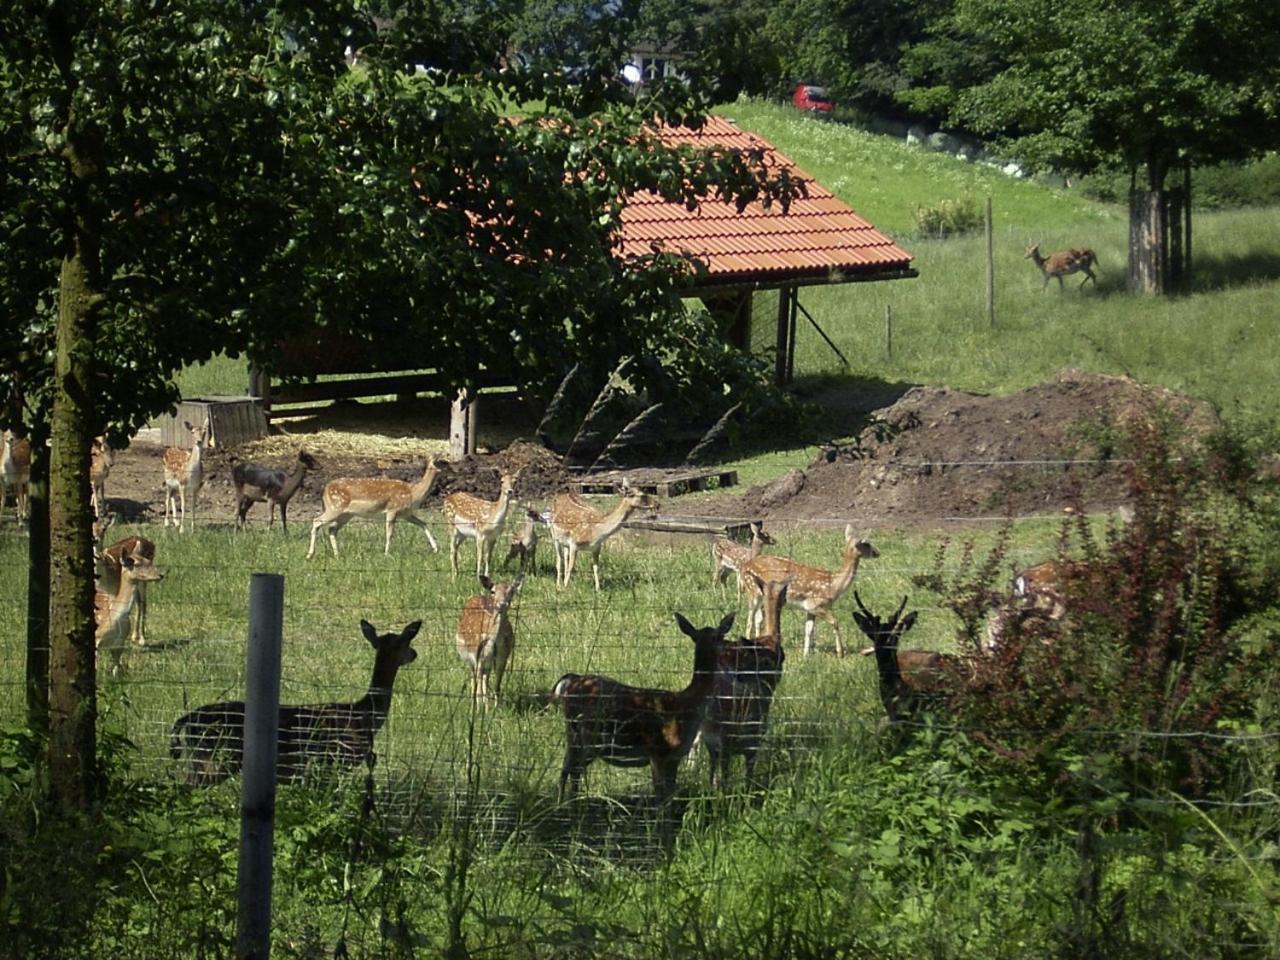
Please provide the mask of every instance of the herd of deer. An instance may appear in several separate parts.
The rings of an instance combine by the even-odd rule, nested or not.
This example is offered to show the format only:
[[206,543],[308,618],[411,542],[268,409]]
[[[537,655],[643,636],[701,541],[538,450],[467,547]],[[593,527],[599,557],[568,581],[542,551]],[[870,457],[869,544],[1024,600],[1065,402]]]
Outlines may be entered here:
[[[576,790],[588,766],[597,759],[616,766],[650,766],[656,799],[663,804],[674,794],[678,764],[700,740],[708,751],[712,787],[728,781],[733,756],[743,755],[747,782],[754,783],[754,768],[785,661],[780,612],[787,603],[805,612],[804,655],[813,654],[817,619],[832,625],[838,657],[846,652],[835,604],[850,591],[862,560],[880,556],[876,548],[846,525],[840,566],[832,571],[763,552],[776,541],[753,521],[749,545],[720,536],[711,543],[712,586],[722,587],[731,571],[749,602],[748,636],[730,640],[735,614],[700,629],[676,612],[677,627],[694,642],[692,678],[680,691],[637,687],[603,675],[569,673],[558,679],[545,699],[564,714],[566,744],[560,780],[561,797]],[[485,591],[463,603],[455,635],[456,652],[470,669],[472,702],[487,709],[497,704],[516,649],[510,611],[535,557],[538,525],[546,521],[555,553],[557,586],[568,586],[578,552],[590,552],[595,589],[600,590],[599,555],[603,545],[635,511],[657,509],[653,498],[625,485],[618,505],[605,513],[571,493],[554,497],[547,515],[525,510],[505,561],[521,565],[516,578],[498,584],[489,579],[493,550],[511,511],[518,474],[503,474],[496,501],[457,491],[445,497],[441,509],[450,529],[450,568],[457,577],[459,545],[467,538],[476,541],[476,575]],[[397,671],[417,658],[411,645],[422,621],[385,635],[361,620],[362,633],[376,652],[367,694],[353,702],[281,706],[279,717],[278,769],[281,778],[297,778],[314,762],[347,767],[373,762],[374,737],[386,721]],[[965,655],[897,648],[917,617],[916,610],[904,615],[906,597],[887,621],[870,612],[855,591],[853,620],[872,645],[887,723],[909,720],[937,701],[945,685],[965,669]],[[163,577],[155,567],[155,543],[135,535],[101,546],[112,517],[106,513],[95,522],[97,644],[118,674],[128,639],[145,646],[146,585]],[[325,484],[322,513],[313,521],[308,558],[323,527],[336,557],[337,531],[354,517],[382,516],[387,524],[384,550],[389,551],[393,524],[402,519],[422,527],[433,550],[439,546],[416,512],[433,488],[441,465],[431,458],[417,483],[381,478],[340,478]],[[192,785],[215,784],[239,771],[243,757],[244,703],[233,701],[204,705],[174,722],[170,751]],[[1012,623],[1028,616],[1056,622],[1066,617],[1074,585],[1091,582],[1087,563],[1049,561],[1024,570],[1013,579],[1012,598],[991,611],[986,645],[998,646]],[[284,528],[288,502],[316,461],[302,451],[292,473],[237,461],[231,473],[237,496],[237,527],[255,501],[279,507]],[[164,451],[165,521],[184,529],[188,499],[194,517],[208,427],[188,424],[193,447]],[[19,490],[31,451],[5,434],[4,489]],[[91,495],[96,509],[105,502],[102,486],[113,462],[105,442],[94,442]]]

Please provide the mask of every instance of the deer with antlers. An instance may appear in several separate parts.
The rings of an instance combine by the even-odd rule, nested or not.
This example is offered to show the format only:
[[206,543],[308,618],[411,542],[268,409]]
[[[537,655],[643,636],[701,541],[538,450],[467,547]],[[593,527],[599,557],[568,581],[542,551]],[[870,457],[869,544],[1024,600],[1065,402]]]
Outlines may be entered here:
[[[307,705],[280,705],[278,717],[277,779],[294,781],[303,777],[310,766],[321,765],[349,768],[365,764],[373,766],[375,737],[388,718],[394,684],[400,668],[413,662],[418,655],[411,645],[421,626],[421,620],[410,623],[402,631],[380,634],[367,620],[360,620],[363,636],[376,652],[368,691],[356,701]],[[180,717],[173,725],[170,743],[171,757],[183,764],[185,781],[193,785],[215,785],[238,772],[243,764],[245,703],[241,701],[207,704]]]
[[277,505],[280,510],[282,531],[287,533],[287,508],[289,502],[302,484],[307,472],[319,468],[319,463],[306,450],[300,449],[293,469],[290,473],[255,463],[236,460],[231,467],[232,483],[236,493],[237,507],[236,528],[244,529],[248,512],[256,502],[267,502],[269,509],[268,530],[273,524]]
[[842,564],[836,571],[805,565],[783,557],[761,555],[745,564],[743,572],[754,576],[743,579],[751,602],[749,626],[753,627],[753,635],[758,634],[762,616],[762,594],[754,584],[758,581],[786,581],[789,585],[788,602],[803,609],[806,616],[803,653],[807,656],[813,652],[816,621],[819,617],[829,623],[835,631],[837,656],[844,657],[844,642],[839,622],[832,613],[833,604],[852,586],[862,560],[879,557],[879,552],[869,541],[857,538],[852,525],[846,525]]
[[15,502],[15,514],[19,529],[23,526],[27,513],[31,463],[31,448],[29,440],[20,438],[6,429],[0,439],[0,515],[3,514],[4,498],[12,491]]
[[617,532],[632,513],[638,510],[652,511],[657,508],[657,500],[634,488],[624,479],[622,485],[622,498],[611,512],[603,513],[574,495],[568,494],[555,497],[552,503],[549,522],[551,537],[556,556],[557,585],[567,587],[579,553],[585,551],[590,552],[592,559],[592,571],[596,590],[600,591],[599,555],[604,543]]
[[1024,258],[1031,259],[1042,272],[1044,279],[1042,290],[1046,289],[1051,279],[1058,279],[1060,290],[1064,289],[1064,276],[1083,271],[1086,277],[1080,283],[1081,288],[1091,280],[1096,287],[1096,277],[1091,268],[1097,265],[1097,259],[1094,251],[1088,248],[1072,248],[1054,253],[1046,258],[1040,253],[1039,244],[1032,244],[1028,248]]
[[441,510],[450,527],[450,561],[452,576],[456,578],[458,574],[458,553],[461,542],[469,538],[476,540],[476,575],[489,576],[494,545],[502,530],[513,497],[518,474],[502,473],[500,481],[500,490],[496,502],[465,492],[451,493],[444,498]]
[[733,757],[740,753],[744,758],[746,783],[753,784],[755,760],[765,734],[773,696],[781,676],[784,659],[780,626],[781,609],[785,602],[789,585],[785,582],[765,581],[756,578],[755,587],[763,595],[764,631],[756,638],[724,642],[718,658],[712,697],[699,735],[709,754],[711,786],[723,788],[729,777]]
[[165,497],[165,513],[163,526],[170,526],[170,516],[180,532],[184,531],[188,497],[191,502],[192,530],[195,524],[198,494],[203,484],[203,455],[210,425],[207,419],[199,429],[186,420],[183,425],[191,436],[192,446],[190,450],[173,447],[166,448],[162,457]]
[[880,695],[889,724],[913,719],[943,698],[957,670],[967,670],[961,657],[925,650],[899,651],[901,637],[916,623],[917,611],[912,611],[903,617],[908,598],[904,596],[898,608],[887,621],[869,611],[855,591],[854,598],[856,607],[852,614],[856,624],[872,643],[876,659]]
[[338,557],[337,532],[353,518],[384,515],[386,531],[384,553],[389,555],[393,524],[400,519],[422,528],[433,551],[438,551],[438,545],[428,526],[415,512],[430,493],[439,472],[439,465],[436,457],[429,457],[421,478],[415,483],[389,478],[339,478],[326,483],[323,493],[323,509],[313,522],[307,559],[314,555],[317,532],[327,526],[327,535],[334,557]]
[[752,536],[749,545],[736,543],[727,537],[716,537],[710,546],[713,565],[713,585],[722,587],[730,571],[735,574],[738,597],[743,594],[743,567],[752,560],[759,556],[765,546],[776,544],[775,539],[763,530],[763,521],[750,521],[749,527]]
[[663,806],[674,795],[678,762],[689,752],[701,727],[714,687],[719,653],[735,617],[731,612],[715,627],[696,628],[679,613],[674,614],[678,627],[694,642],[694,667],[689,685],[678,691],[635,687],[604,676],[565,674],[554,686],[550,701],[561,704],[566,723],[566,747],[560,780],[560,799],[575,791],[588,766],[597,759],[618,767],[650,766],[656,800]]
[[455,636],[458,654],[472,669],[472,703],[483,702],[488,709],[490,701],[489,677],[492,673],[492,702],[495,706],[499,701],[503,679],[514,653],[515,639],[509,616],[509,609],[524,580],[522,573],[513,580],[495,584],[483,573],[479,578],[486,593],[468,599],[462,608]]

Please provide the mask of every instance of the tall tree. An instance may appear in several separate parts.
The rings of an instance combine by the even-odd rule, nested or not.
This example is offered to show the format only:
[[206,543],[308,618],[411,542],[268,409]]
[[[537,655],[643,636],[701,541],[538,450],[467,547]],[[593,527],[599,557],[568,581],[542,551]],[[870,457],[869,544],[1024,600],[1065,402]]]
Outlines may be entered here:
[[1131,172],[1130,286],[1157,294],[1170,289],[1170,237],[1179,235],[1165,219],[1170,176],[1193,165],[1242,158],[1280,143],[1280,57],[1276,56],[1280,25],[1280,5],[1270,0],[1080,0],[1067,8],[1052,0],[956,0],[953,14],[936,22],[931,40],[916,47],[907,60],[920,82],[901,97],[916,109],[946,108],[951,122],[981,134],[999,137],[1014,155],[1032,165],[1082,173],[1117,164]]

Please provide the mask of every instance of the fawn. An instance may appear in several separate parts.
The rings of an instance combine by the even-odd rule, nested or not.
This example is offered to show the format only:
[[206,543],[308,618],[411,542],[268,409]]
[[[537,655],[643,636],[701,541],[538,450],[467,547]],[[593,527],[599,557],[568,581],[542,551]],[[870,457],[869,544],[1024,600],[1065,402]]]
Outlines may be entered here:
[[0,516],[2,516],[5,496],[8,490],[14,493],[16,521],[20,529],[24,524],[28,508],[28,497],[31,462],[31,448],[29,440],[19,438],[6,429],[0,439]]
[[541,515],[532,509],[528,509],[518,529],[512,536],[507,555],[503,562],[503,569],[508,568],[512,560],[517,560],[519,573],[536,573],[536,553],[538,541],[538,524],[544,521]]
[[[144,560],[154,565],[156,554],[156,544],[149,539],[137,535],[120,538],[109,546],[103,547],[103,541],[107,530],[114,523],[115,514],[109,514],[93,522],[94,555],[97,566],[98,589],[113,595],[119,591],[123,566],[122,557],[129,556],[136,560]],[[147,593],[147,579],[136,580],[131,636],[134,646],[146,646],[145,632],[148,606]]]
[[203,452],[208,437],[209,423],[207,419],[201,427],[196,428],[188,421],[184,421],[184,427],[190,433],[193,445],[189,451],[174,447],[165,448],[162,459],[165,493],[165,509],[164,526],[170,526],[170,516],[180,532],[184,531],[188,496],[191,501],[192,523],[191,527],[194,531],[198,494],[203,484]]
[[119,676],[123,671],[122,658],[130,625],[132,613],[139,589],[144,583],[161,580],[163,576],[149,559],[135,557],[127,553],[121,555],[119,579],[114,593],[98,588],[94,596],[95,618],[95,645],[99,653],[105,651],[111,655],[111,676]]
[[314,555],[317,532],[327,526],[327,534],[334,557],[338,557],[337,532],[355,517],[371,517],[382,513],[385,517],[386,531],[384,553],[389,554],[393,525],[396,520],[403,520],[422,528],[433,551],[438,551],[438,545],[428,526],[415,512],[430,493],[439,472],[439,465],[436,457],[429,457],[421,478],[414,485],[402,480],[383,478],[339,478],[326,483],[323,493],[323,509],[313,522],[307,559]]
[[719,537],[713,540],[711,547],[713,566],[712,584],[722,587],[730,571],[735,573],[738,597],[741,597],[743,590],[742,567],[760,555],[764,546],[776,544],[774,538],[764,532],[762,521],[752,521],[749,525],[752,535],[750,544],[746,546],[737,543],[726,537]]
[[[357,701],[308,705],[281,705],[278,716],[277,780],[300,780],[312,764],[346,768],[375,763],[374,739],[388,717],[395,679],[400,668],[413,662],[418,655],[411,645],[421,626],[421,621],[411,622],[401,632],[381,634],[367,621],[361,620],[362,634],[376,652],[368,691]],[[170,751],[173,758],[183,763],[185,780],[192,785],[213,785],[237,773],[243,764],[245,703],[241,701],[207,704],[180,717],[172,727]]]
[[1095,253],[1090,248],[1074,248],[1054,253],[1046,259],[1040,252],[1038,244],[1032,244],[1028,248],[1024,258],[1033,260],[1044,276],[1042,291],[1046,289],[1051,279],[1057,278],[1061,291],[1064,287],[1063,277],[1080,271],[1086,274],[1080,285],[1081,288],[1091,280],[1096,288],[1096,276],[1090,267],[1098,265]]
[[501,476],[499,497],[496,501],[490,501],[466,492],[454,492],[445,497],[441,510],[450,527],[450,561],[452,575],[456,578],[458,571],[458,549],[463,539],[474,538],[477,546],[476,576],[489,576],[494,545],[503,527],[514,492],[517,475],[505,473]]
[[493,674],[493,703],[498,704],[504,675],[513,657],[515,638],[508,614],[510,606],[525,579],[522,573],[512,581],[495,584],[483,573],[479,579],[486,592],[468,599],[461,612],[455,637],[458,654],[472,668],[472,700],[489,705],[489,673]]

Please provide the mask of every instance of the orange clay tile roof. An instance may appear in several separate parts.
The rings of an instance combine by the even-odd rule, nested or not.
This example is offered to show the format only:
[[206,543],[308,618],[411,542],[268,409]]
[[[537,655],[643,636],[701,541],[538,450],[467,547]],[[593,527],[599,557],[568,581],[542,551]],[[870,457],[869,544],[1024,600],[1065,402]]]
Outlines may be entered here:
[[664,126],[658,131],[660,139],[672,145],[687,144],[698,147],[765,148],[765,164],[776,169],[786,168],[806,181],[808,197],[796,197],[785,215],[776,204],[767,211],[757,201],[740,213],[729,203],[707,200],[694,212],[647,191],[630,196],[622,212],[622,255],[639,255],[658,249],[679,252],[703,262],[708,272],[703,282],[714,285],[764,281],[772,285],[838,275],[851,279],[911,275],[911,256],[764,140],[741,129],[725,118],[712,116],[699,131]]

